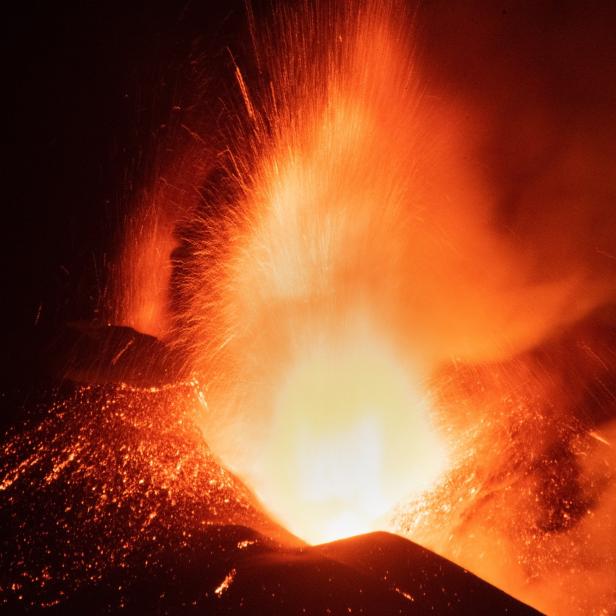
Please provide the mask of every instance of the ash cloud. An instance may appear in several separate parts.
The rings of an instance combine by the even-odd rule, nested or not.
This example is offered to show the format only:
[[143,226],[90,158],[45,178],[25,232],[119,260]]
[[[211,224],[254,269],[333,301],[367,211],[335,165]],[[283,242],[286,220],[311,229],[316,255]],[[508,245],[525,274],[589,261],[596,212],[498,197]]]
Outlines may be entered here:
[[428,90],[462,112],[461,124],[470,128],[465,132],[467,153],[490,193],[489,215],[492,234],[507,243],[515,259],[509,264],[522,275],[510,285],[515,312],[509,321],[497,321],[498,326],[521,331],[511,338],[518,350],[532,345],[600,305],[613,302],[616,285],[616,172],[616,82],[613,69],[616,58],[616,43],[612,31],[616,10],[604,3],[581,3],[478,2],[459,4],[436,2],[421,7],[418,27],[420,60]]

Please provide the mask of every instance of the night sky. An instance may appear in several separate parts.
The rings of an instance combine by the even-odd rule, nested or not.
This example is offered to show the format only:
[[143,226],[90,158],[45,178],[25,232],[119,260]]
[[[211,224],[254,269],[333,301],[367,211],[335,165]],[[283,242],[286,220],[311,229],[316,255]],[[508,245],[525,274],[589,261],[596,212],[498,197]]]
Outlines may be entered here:
[[60,6],[41,1],[13,6],[5,18],[9,48],[5,78],[12,106],[9,117],[9,191],[4,200],[5,223],[4,260],[5,287],[3,304],[7,312],[3,377],[11,384],[18,377],[30,378],[29,365],[36,364],[53,335],[66,321],[99,319],[104,308],[104,289],[128,207],[148,172],[160,125],[166,123],[176,102],[178,70],[193,53],[219,53],[222,39],[228,44],[242,14],[239,2],[213,8],[202,3],[157,2],[119,3],[68,3]]

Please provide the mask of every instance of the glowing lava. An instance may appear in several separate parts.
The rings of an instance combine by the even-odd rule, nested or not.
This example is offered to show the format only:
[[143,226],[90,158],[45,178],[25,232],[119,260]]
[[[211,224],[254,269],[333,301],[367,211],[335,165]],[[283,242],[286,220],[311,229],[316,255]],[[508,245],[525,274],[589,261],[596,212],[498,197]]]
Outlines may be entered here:
[[418,384],[413,382],[393,353],[374,340],[355,338],[342,348],[319,341],[295,362],[277,396],[274,413],[256,480],[260,496],[291,531],[312,542],[325,541],[373,530],[381,518],[402,498],[416,495],[432,484],[446,465],[445,451],[430,422],[430,405]]
[[[250,126],[227,161],[226,178],[236,191],[231,202],[219,204],[220,215],[195,220],[187,242],[192,259],[181,282],[185,296],[177,330],[179,342],[193,369],[207,385],[209,411],[203,434],[215,453],[260,496],[266,508],[303,539],[317,542],[375,529],[382,517],[401,499],[417,495],[432,485],[446,465],[446,447],[432,425],[433,413],[422,381],[431,369],[430,349],[439,325],[426,328],[425,283],[425,257],[418,256],[425,242],[426,226],[437,225],[442,212],[424,213],[428,188],[419,177],[414,147],[427,119],[416,112],[417,102],[412,56],[404,30],[396,26],[394,6],[385,11],[371,5],[369,10],[310,9],[319,30],[303,38],[304,12],[281,11],[274,29],[283,33],[281,51],[263,41],[272,82],[250,89],[237,67],[236,76]],[[431,221],[418,226],[420,217]]]

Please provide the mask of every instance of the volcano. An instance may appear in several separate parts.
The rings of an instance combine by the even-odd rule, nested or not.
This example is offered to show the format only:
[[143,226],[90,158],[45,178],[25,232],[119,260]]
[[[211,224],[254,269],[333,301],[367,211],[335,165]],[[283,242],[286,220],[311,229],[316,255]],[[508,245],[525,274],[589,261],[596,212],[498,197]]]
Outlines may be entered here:
[[[160,343],[126,328],[73,328],[55,341],[54,356],[68,358],[73,372],[62,365],[61,374],[73,377],[45,390],[29,409],[29,420],[6,439],[2,449],[0,602],[7,613],[106,614],[112,612],[164,614],[237,614],[241,613],[312,614],[362,614],[489,613],[530,614],[539,613],[451,562],[399,536],[378,532],[310,547],[269,518],[251,492],[216,460],[201,439],[189,406],[200,398],[192,383],[164,382],[174,356]],[[139,371],[131,376],[122,370],[117,352],[130,344],[133,354],[147,354],[157,343],[158,371],[150,369],[148,382]]]
[[5,335],[0,391],[0,608],[9,613],[449,613],[612,614],[616,609],[616,207],[616,102],[614,8],[605,4],[490,1],[417,3],[394,0],[199,3],[157,0],[146,5],[14,6],[8,59],[17,97],[5,234]]

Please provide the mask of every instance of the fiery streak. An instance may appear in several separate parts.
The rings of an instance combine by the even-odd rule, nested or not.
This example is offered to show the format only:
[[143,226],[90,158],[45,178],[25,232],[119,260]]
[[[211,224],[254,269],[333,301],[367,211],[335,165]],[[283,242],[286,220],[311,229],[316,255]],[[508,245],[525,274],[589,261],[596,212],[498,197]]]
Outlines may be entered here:
[[224,579],[220,584],[214,591],[214,592],[219,598],[226,592],[233,582],[237,573],[236,569],[231,569]]

